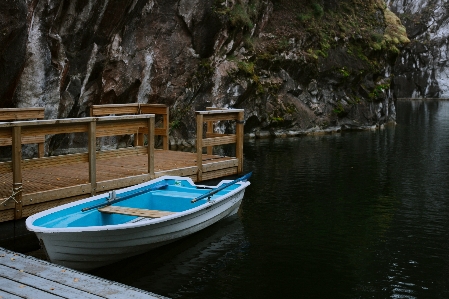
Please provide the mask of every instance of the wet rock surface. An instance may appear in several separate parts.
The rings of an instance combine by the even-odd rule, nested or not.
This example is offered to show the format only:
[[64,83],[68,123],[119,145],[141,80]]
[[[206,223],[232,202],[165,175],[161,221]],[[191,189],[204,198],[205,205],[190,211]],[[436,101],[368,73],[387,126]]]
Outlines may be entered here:
[[394,91],[398,98],[449,98],[449,64],[448,59],[449,15],[448,13],[449,5],[446,1],[434,0],[406,0],[404,1],[390,0],[386,2],[390,9],[398,15],[403,23],[412,42],[403,49],[395,65],[395,84]]
[[[162,103],[170,106],[172,144],[193,145],[196,125],[193,112],[209,106],[245,109],[245,132],[254,136],[287,136],[318,131],[334,131],[378,126],[395,120],[395,110],[392,91],[391,76],[399,51],[409,41],[401,39],[401,24],[382,1],[318,1],[313,5],[309,1],[267,0],[224,1],[206,0],[168,0],[164,1],[148,0],[71,1],[5,0],[0,5],[1,32],[0,37],[0,107],[45,107],[46,118],[86,117],[92,104],[131,103]],[[46,142],[50,151],[72,146],[81,147],[86,140],[71,138]],[[231,130],[233,123],[223,123],[218,129],[223,132]],[[405,76],[397,79],[396,88],[409,78]],[[413,49],[413,42],[407,49]]]

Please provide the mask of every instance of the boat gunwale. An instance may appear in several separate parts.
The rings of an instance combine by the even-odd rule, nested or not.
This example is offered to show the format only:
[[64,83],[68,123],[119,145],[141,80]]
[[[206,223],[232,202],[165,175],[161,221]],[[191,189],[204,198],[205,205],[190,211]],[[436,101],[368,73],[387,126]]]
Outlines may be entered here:
[[[41,226],[37,226],[33,224],[39,218],[70,208],[106,197],[104,193],[69,203],[40,212],[28,217],[26,220],[26,225],[27,229],[36,233],[66,233],[89,232],[128,229],[142,227],[164,222],[189,215],[208,208],[229,198],[245,189],[251,183],[248,181],[241,181],[236,183],[239,187],[210,201],[208,201],[196,207],[158,218],[148,218],[148,221],[128,222],[118,224],[106,225],[68,227],[56,228],[50,228]],[[222,185],[233,181],[231,180],[222,180],[217,186],[200,185],[196,185],[191,178],[175,176],[163,176],[143,183],[118,190],[116,191],[120,191],[118,194],[141,188],[167,179],[182,180],[186,181],[195,187],[206,187],[212,189],[217,188]]]

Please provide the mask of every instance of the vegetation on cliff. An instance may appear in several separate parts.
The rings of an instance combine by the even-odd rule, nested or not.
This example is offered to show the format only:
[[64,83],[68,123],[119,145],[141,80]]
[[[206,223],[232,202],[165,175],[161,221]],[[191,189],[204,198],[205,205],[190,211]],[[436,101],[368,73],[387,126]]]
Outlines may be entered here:
[[[365,1],[361,0],[307,1],[277,0],[271,2],[260,0],[235,1],[215,0],[213,8],[216,15],[229,28],[228,41],[224,43],[228,47],[222,47],[220,56],[225,55],[227,62],[234,66],[227,71],[235,85],[243,87],[244,91],[233,101],[228,101],[229,106],[244,107],[254,111],[255,117],[246,130],[279,127],[305,129],[316,126],[323,128],[341,123],[342,119],[349,118],[361,124],[375,124],[394,119],[394,115],[389,115],[387,106],[378,113],[360,113],[355,111],[359,107],[366,107],[366,102],[384,101],[387,97],[391,79],[388,69],[394,62],[399,52],[399,48],[409,42],[404,28],[397,17],[387,9],[384,2],[380,0]],[[212,70],[216,67],[217,61],[211,56]],[[233,46],[229,49],[230,40]]]

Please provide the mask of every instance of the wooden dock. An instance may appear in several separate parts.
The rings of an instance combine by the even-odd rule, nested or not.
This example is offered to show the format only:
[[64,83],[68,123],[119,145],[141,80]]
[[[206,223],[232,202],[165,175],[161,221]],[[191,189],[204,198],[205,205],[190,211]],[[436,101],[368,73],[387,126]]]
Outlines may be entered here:
[[[93,117],[70,119],[42,120],[37,116],[33,117],[37,120],[25,121],[20,120],[31,115],[19,115],[27,109],[2,109],[8,116],[3,116],[0,108],[0,120],[11,119],[19,120],[0,123],[0,146],[12,146],[12,156],[10,161],[0,162],[0,222],[23,218],[46,209],[82,198],[116,189],[127,187],[165,175],[190,176],[195,182],[243,173],[243,109],[197,111],[197,137],[196,152],[168,151],[168,108],[162,105],[110,105],[94,106],[92,111]],[[84,152],[51,156],[43,150],[42,142],[56,134],[77,134],[78,138],[87,141],[87,148]],[[98,139],[118,135],[134,135],[134,143],[132,147],[109,150],[99,147]],[[225,144],[235,144],[237,157],[224,157],[212,154],[212,147]],[[214,123],[221,121],[235,121],[235,134],[221,134],[214,132]],[[22,144],[39,144],[39,156],[31,159],[22,159]],[[155,149],[155,138],[158,134],[163,140],[162,149]],[[155,126],[155,120],[159,115],[161,127]]]
[[22,298],[45,299],[59,299],[63,298],[74,299],[98,299],[102,298],[127,299],[134,299],[167,298],[156,294],[90,275],[21,254],[10,251],[0,247],[0,298],[4,298],[17,299]]

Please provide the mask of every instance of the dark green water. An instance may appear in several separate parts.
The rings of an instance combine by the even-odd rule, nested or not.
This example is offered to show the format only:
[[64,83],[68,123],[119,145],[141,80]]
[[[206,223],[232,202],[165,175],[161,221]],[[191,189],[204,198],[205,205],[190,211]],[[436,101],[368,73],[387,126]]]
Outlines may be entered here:
[[190,237],[159,249],[92,272],[100,276],[173,298],[449,298],[449,101],[410,102],[401,100],[397,105],[398,125],[379,131],[270,140],[258,140],[245,143],[245,171],[253,171],[252,184],[247,190],[239,214]]

